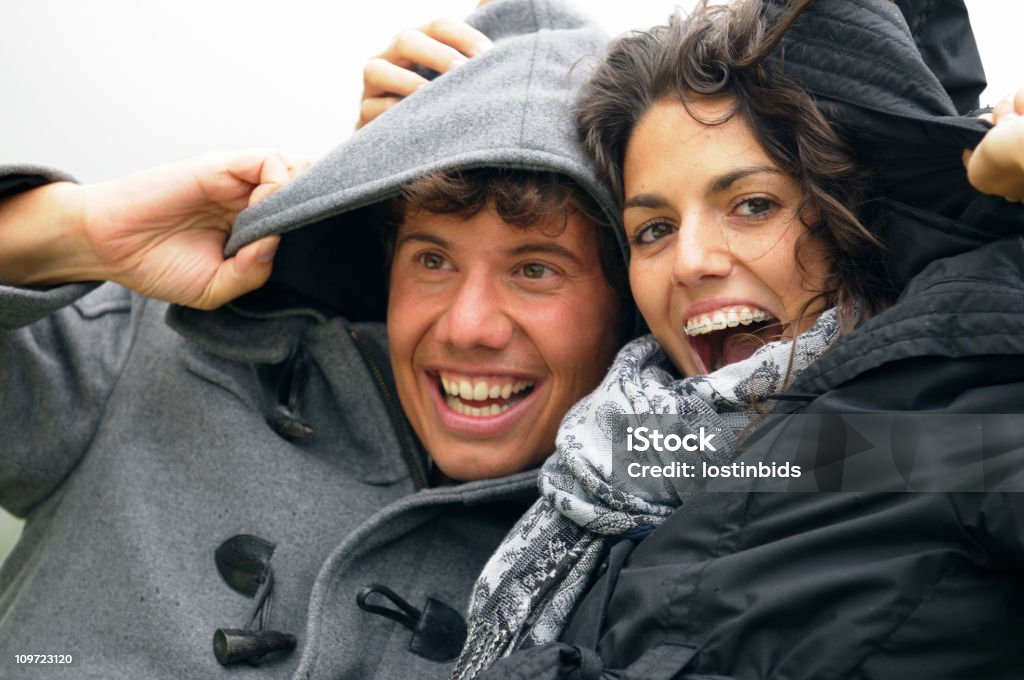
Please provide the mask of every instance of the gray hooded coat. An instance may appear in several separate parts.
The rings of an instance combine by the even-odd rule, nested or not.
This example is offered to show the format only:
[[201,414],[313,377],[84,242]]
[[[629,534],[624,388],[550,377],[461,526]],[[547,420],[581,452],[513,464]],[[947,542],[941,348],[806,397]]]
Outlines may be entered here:
[[[583,57],[600,54],[606,38],[582,18],[547,0],[506,0],[484,7],[471,21],[496,41],[495,48],[409,97],[272,197],[241,215],[228,245],[229,253],[267,233],[285,233],[271,283],[257,294],[211,313],[172,308],[113,285],[78,284],[46,289],[0,288],[0,503],[26,520],[23,537],[0,571],[0,678],[423,678],[448,676],[450,663],[428,659],[441,645],[395,621],[358,608],[356,594],[368,583],[381,582],[421,610],[431,597],[463,612],[474,577],[535,492],[535,473],[428,489],[429,462],[404,418],[393,391],[384,340],[385,273],[379,239],[356,208],[393,197],[401,182],[438,168],[488,166],[561,171],[586,187],[611,215],[612,203],[577,148],[567,108],[584,69],[572,70]],[[218,666],[210,646],[215,628],[241,628],[254,600],[229,587],[218,571],[214,550],[227,539],[247,533],[274,545],[270,561],[274,583],[270,628],[296,635],[298,646],[292,653],[267,656],[260,665]],[[9,193],[65,177],[41,167],[0,167],[0,192]],[[14,654],[70,654],[72,665],[16,665]]]

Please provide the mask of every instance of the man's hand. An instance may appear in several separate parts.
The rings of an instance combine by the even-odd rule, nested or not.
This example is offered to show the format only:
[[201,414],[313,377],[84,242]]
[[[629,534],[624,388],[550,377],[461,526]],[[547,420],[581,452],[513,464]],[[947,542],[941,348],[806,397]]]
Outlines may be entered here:
[[969,150],[964,152],[964,161],[970,183],[981,193],[1001,196],[1012,202],[1024,202],[1024,87],[1011,97],[1006,97],[997,105],[992,113],[983,115],[993,126],[973,152]]
[[213,309],[264,284],[269,276],[279,237],[267,237],[244,247],[232,258],[224,259],[223,248],[238,212],[274,192],[308,166],[307,160],[268,151],[249,151],[209,154],[147,170],[103,183],[83,186],[61,183],[26,192],[0,204],[0,274],[7,283],[27,285],[110,279],[147,296],[202,309]]
[[399,101],[426,84],[427,80],[411,69],[417,66],[424,66],[440,73],[445,73],[490,48],[492,43],[485,35],[462,21],[451,19],[438,19],[420,28],[404,30],[397,34],[387,49],[369,61],[364,68],[364,88],[359,119],[355,129],[361,128]]

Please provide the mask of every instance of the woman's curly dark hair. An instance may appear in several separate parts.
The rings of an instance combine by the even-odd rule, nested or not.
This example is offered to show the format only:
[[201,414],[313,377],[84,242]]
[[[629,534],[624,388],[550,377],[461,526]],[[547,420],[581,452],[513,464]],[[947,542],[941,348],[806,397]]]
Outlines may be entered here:
[[796,247],[816,240],[830,261],[830,272],[822,287],[802,311],[837,306],[844,331],[862,322],[891,302],[891,288],[885,269],[884,246],[877,235],[878,219],[871,200],[875,195],[872,170],[858,162],[840,131],[834,128],[811,96],[783,72],[782,37],[810,0],[798,0],[781,7],[761,0],[740,0],[724,5],[709,5],[706,0],[688,16],[672,16],[667,25],[627,35],[614,43],[583,90],[575,112],[578,131],[584,145],[621,204],[624,199],[622,170],[628,142],[639,120],[659,101],[679,101],[694,116],[688,103],[698,96],[727,96],[736,103],[726,119],[700,121],[713,126],[738,115],[750,125],[770,159],[797,182],[804,197],[798,213],[808,228]]

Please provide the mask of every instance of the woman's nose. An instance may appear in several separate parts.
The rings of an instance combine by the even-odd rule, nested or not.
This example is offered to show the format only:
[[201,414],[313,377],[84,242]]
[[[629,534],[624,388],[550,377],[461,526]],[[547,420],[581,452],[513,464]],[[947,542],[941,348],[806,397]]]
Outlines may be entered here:
[[710,280],[725,277],[731,272],[733,264],[733,256],[722,228],[711,218],[698,212],[686,216],[679,228],[679,234],[673,245],[675,249],[672,273],[672,283],[677,286],[696,287]]

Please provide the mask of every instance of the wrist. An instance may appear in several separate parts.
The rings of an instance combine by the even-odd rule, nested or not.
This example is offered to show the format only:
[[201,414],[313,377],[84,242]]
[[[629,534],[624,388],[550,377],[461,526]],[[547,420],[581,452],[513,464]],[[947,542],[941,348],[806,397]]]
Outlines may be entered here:
[[86,236],[84,187],[68,182],[55,182],[14,196],[0,202],[0,276],[6,284],[27,286],[56,284],[97,279],[97,271]]

